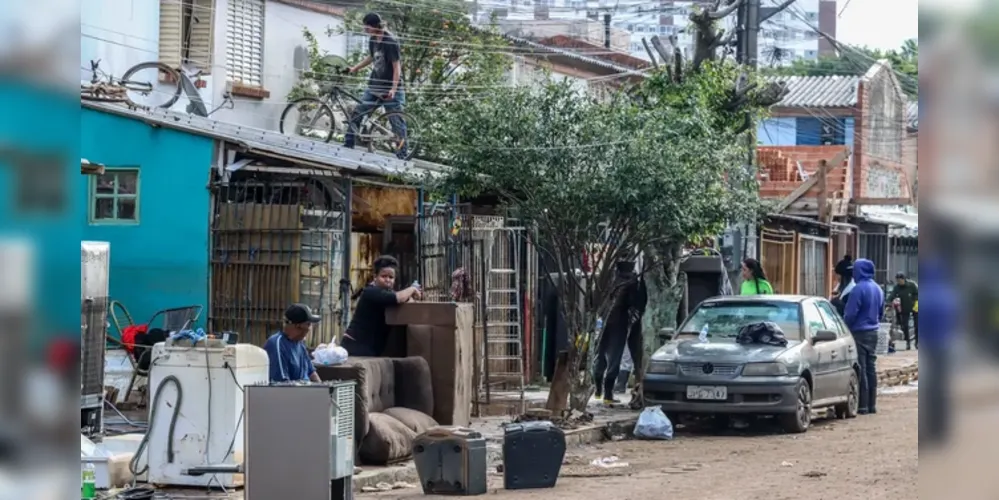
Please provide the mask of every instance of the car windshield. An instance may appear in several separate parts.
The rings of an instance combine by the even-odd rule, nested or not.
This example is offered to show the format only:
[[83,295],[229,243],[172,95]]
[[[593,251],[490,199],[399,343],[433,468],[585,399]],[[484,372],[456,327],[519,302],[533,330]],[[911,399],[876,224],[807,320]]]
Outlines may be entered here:
[[749,324],[767,321],[776,323],[781,329],[788,340],[801,340],[799,304],[791,302],[754,302],[719,302],[702,304],[687,320],[679,331],[685,334],[698,334],[707,325],[709,338],[714,342],[735,341],[741,327]]

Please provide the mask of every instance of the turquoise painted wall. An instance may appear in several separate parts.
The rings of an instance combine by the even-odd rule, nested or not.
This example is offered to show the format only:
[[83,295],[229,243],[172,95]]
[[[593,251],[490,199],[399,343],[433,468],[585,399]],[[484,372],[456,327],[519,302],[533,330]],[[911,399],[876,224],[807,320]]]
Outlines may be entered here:
[[[84,108],[81,121],[81,155],[88,160],[111,167],[139,168],[139,222],[131,225],[93,224],[85,208],[80,219],[84,239],[110,242],[111,252],[110,296],[124,304],[136,322],[145,323],[157,310],[197,304],[204,306],[200,324],[205,325],[208,306],[209,260],[208,256],[210,199],[207,187],[214,143],[213,139],[164,128],[154,128],[140,121]],[[88,194],[90,187],[86,176],[80,176],[77,189]]]
[[[82,202],[76,184],[79,173],[78,129],[80,121],[79,95],[62,92],[62,88],[45,87],[6,76],[0,77],[0,109],[5,110],[0,119],[0,150],[5,151],[0,160],[0,245],[14,240],[30,246],[32,260],[26,272],[31,288],[27,306],[30,322],[17,332],[28,335],[28,346],[37,350],[55,335],[79,339],[80,325],[80,253],[79,246],[81,227],[76,222]],[[22,210],[19,198],[21,177],[11,158],[17,155],[34,155],[54,154],[56,159],[44,173],[34,170],[21,172],[45,185],[62,188],[61,205],[49,210]],[[15,294],[10,290],[2,290],[9,297]]]

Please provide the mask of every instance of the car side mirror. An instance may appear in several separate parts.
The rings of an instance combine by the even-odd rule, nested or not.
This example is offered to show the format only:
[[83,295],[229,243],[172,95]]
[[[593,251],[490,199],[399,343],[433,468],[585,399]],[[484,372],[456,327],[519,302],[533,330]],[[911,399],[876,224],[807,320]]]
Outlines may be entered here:
[[671,328],[662,328],[657,335],[657,339],[659,342],[660,346],[665,344],[670,341],[673,337],[675,333],[675,329]]
[[820,330],[813,336],[812,340],[813,344],[825,342],[830,342],[834,341],[838,339],[838,335],[834,332],[829,330]]

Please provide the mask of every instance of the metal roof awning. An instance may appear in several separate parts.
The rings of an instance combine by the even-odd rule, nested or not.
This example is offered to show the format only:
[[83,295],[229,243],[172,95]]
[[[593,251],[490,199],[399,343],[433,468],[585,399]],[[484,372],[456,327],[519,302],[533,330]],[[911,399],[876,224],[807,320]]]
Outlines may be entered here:
[[918,238],[918,213],[913,213],[897,208],[893,208],[873,206],[867,206],[860,209],[860,216],[865,220],[876,223],[884,224],[889,226],[889,235],[893,237],[906,238]]
[[237,144],[245,148],[248,152],[312,166],[351,171],[379,176],[390,176],[439,174],[447,170],[446,166],[418,160],[402,161],[392,156],[351,149],[338,145],[217,120],[155,108],[144,110],[132,110],[117,104],[81,101],[82,107],[141,121],[148,124],[221,140]]

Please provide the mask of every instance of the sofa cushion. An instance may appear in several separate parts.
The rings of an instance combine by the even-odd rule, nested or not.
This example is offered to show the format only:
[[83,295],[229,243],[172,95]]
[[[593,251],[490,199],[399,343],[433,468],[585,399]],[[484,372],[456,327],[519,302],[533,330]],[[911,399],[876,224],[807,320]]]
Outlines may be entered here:
[[403,407],[394,407],[386,410],[383,413],[392,417],[398,420],[411,429],[417,434],[421,434],[431,428],[438,426],[438,423],[429,415],[417,410]]
[[427,360],[418,356],[412,356],[404,358],[393,358],[395,382],[394,403],[393,407],[403,407],[419,411],[430,416],[434,415],[435,401],[430,366]]
[[387,414],[372,411],[369,415],[369,430],[362,443],[359,452],[359,456],[364,464],[381,465],[407,458],[411,455],[412,443],[416,436],[416,432],[399,420]]

